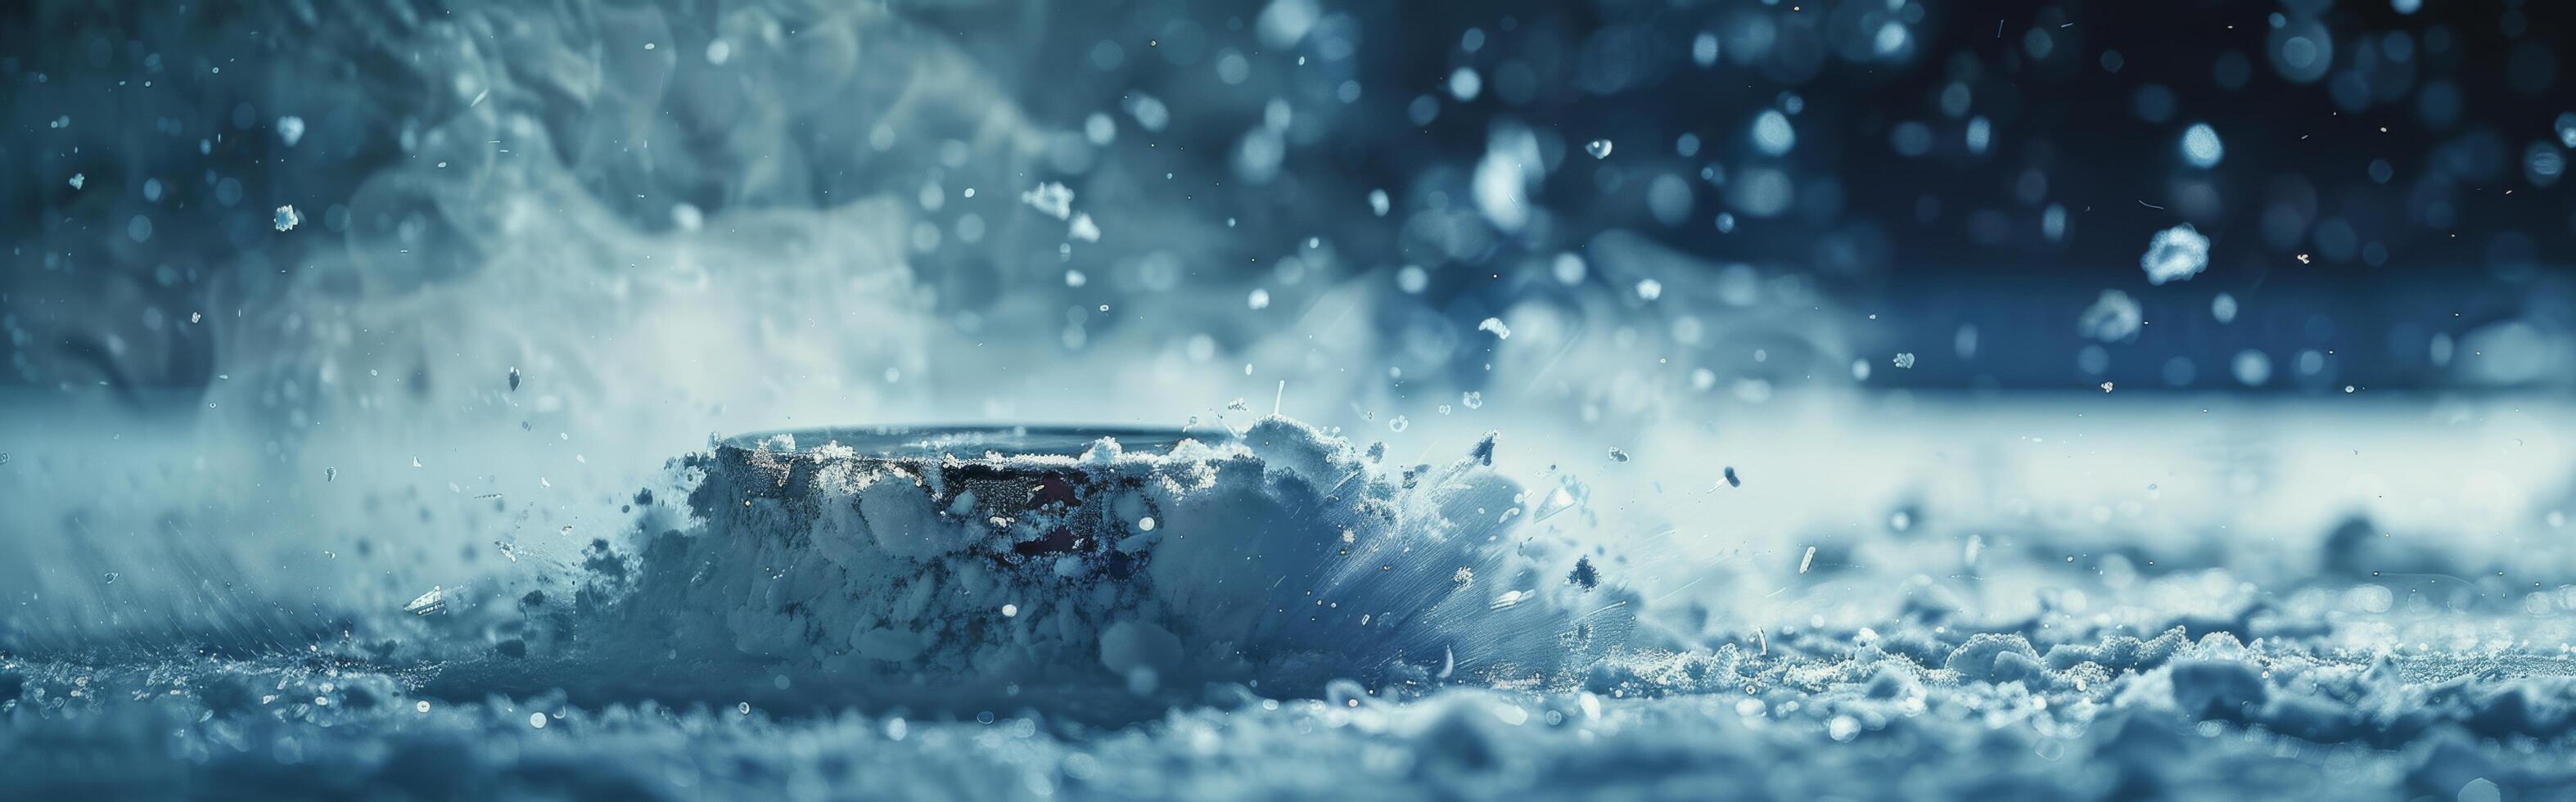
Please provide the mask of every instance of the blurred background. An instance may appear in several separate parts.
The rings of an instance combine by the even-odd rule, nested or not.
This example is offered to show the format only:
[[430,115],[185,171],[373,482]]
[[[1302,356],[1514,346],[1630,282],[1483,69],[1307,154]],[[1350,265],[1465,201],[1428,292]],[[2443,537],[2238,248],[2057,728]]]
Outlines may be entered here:
[[1277,410],[1421,461],[1446,460],[1492,429],[1525,484],[1578,489],[1602,544],[1633,555],[1629,582],[1760,620],[1832,575],[1786,569],[1819,541],[1827,568],[1872,565],[1865,541],[1896,533],[1950,561],[2100,548],[2261,576],[2310,577],[2337,526],[2457,537],[2427,569],[2473,577],[2503,565],[2576,580],[2576,556],[2552,537],[2576,488],[2564,401],[2576,364],[2575,208],[2559,186],[2576,130],[2563,56],[2574,7],[2521,0],[2215,2],[1163,2],[29,2],[0,11],[0,225],[9,245],[0,269],[0,585],[13,596],[0,636],[17,649],[70,648],[103,628],[177,640],[231,627],[253,640],[313,631],[633,530],[618,507],[711,434],[825,424],[980,420],[1235,425]]
[[[760,310],[688,303],[737,324],[824,282],[912,319],[800,335],[830,379],[871,386],[888,367],[934,382],[971,382],[976,366],[907,365],[896,341],[956,337],[1008,341],[1008,356],[1233,361],[1338,292],[1363,296],[1343,324],[1393,345],[1378,360],[1426,379],[1474,384],[1485,371],[1473,325],[1485,317],[1614,306],[1687,374],[1840,383],[1849,356],[1914,351],[1916,367],[1864,380],[1875,386],[2058,389],[2097,384],[2248,391],[2564,386],[2569,310],[2562,269],[2576,215],[2555,189],[2576,131],[2559,56],[2568,9],[2550,3],[2292,0],[2276,3],[1503,3],[1460,8],[1273,3],[206,3],[164,8],[38,2],[14,9],[0,68],[8,92],[6,321],[10,384],[131,401],[212,395],[219,375],[322,360],[311,351],[422,336],[335,317],[466,296],[505,335],[513,299],[498,276],[617,305],[677,283],[758,276],[782,291]],[[2207,276],[2148,283],[2137,265],[2157,232],[2187,223],[2207,239]],[[425,393],[489,380],[505,366],[430,365],[442,355],[376,354]],[[1021,197],[1053,182],[1100,233],[1079,238]],[[2078,326],[2106,290],[2120,293],[2110,329]],[[283,412],[321,400],[261,376]],[[1782,337],[1774,362],[1741,364],[1754,337]],[[528,336],[523,350],[565,352],[575,344]],[[1649,278],[1674,291],[1662,304],[1634,287]]]

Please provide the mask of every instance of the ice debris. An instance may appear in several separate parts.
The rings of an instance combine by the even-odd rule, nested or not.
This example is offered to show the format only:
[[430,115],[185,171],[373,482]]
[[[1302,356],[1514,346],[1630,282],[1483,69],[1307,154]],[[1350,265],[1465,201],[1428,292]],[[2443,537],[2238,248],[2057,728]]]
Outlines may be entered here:
[[2202,272],[2206,268],[2209,256],[2210,240],[2196,231],[2188,222],[2155,234],[2140,263],[2151,285],[2160,285],[2174,281],[2187,280]]
[[1059,220],[1068,220],[1073,213],[1071,206],[1075,193],[1061,183],[1047,182],[1023,193],[1022,198],[1023,202],[1040,211]]
[[2219,136],[2211,126],[2204,122],[2191,124],[2180,141],[2180,151],[2192,166],[2204,169],[2216,166],[2223,158],[2224,148]]
[[1751,130],[1751,138],[1757,149],[1766,155],[1775,157],[1785,155],[1796,143],[1796,134],[1787,116],[1776,109],[1767,109],[1758,114]]
[[444,612],[448,609],[448,590],[442,587],[435,587],[431,590],[420,595],[404,605],[402,610],[419,616],[426,616]]
[[2105,289],[2095,303],[2084,311],[2078,321],[2078,333],[2085,337],[2109,343],[2133,341],[2143,326],[2143,310],[2136,300],[2123,291]]

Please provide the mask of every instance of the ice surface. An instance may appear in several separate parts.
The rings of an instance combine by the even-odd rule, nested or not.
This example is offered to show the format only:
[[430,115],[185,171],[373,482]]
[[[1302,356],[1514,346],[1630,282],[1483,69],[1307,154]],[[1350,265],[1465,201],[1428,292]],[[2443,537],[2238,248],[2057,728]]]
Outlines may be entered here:
[[[1909,796],[2451,795],[2489,783],[2510,799],[2576,792],[2557,747],[2571,723],[2576,665],[2565,653],[2576,563],[2567,553],[2427,537],[2447,525],[2512,526],[2422,507],[2457,486],[2522,511],[2557,504],[2440,466],[2464,431],[2433,421],[2412,439],[2381,434],[2363,459],[2325,445],[2388,417],[2102,418],[2030,409],[1993,433],[1945,416],[1871,433],[1763,425],[1723,442],[1783,480],[1685,502],[1619,475],[1737,474],[1643,446],[1598,483],[1547,470],[1556,457],[1470,440],[1442,464],[1410,466],[1280,417],[1176,447],[1097,442],[1047,458],[961,454],[931,474],[842,462],[829,438],[769,438],[764,462],[676,461],[668,488],[621,499],[629,520],[567,564],[528,554],[490,583],[413,588],[335,626],[270,629],[270,646],[198,636],[201,646],[127,655],[81,654],[13,620],[0,670],[0,769],[101,762],[118,772],[0,771],[7,795],[155,795],[219,782],[324,794],[442,793],[515,797],[568,781],[653,796],[787,794],[806,777],[857,793],[1109,797],[1326,793],[1364,786],[1405,795],[1488,795],[1506,786],[1570,792],[1754,783],[1766,794],[1883,797],[1894,764]],[[1101,499],[1097,543],[1060,552],[1043,508],[1007,525],[985,520],[978,466],[1134,479]],[[2018,443],[1982,468],[1995,483],[1919,469],[1975,442]],[[2564,424],[2501,412],[2465,416],[2470,438],[2525,438]],[[2356,506],[2393,487],[2426,491],[2348,508],[2320,490],[2359,474]],[[1745,533],[1735,546],[1677,550],[1706,527]],[[98,593],[173,592],[133,569]],[[1984,501],[1994,487],[2065,501],[2043,507]],[[2241,532],[2272,532],[2304,546],[2252,548]],[[2205,536],[2139,541],[2129,527]],[[1892,464],[1854,471],[1856,448]],[[1766,530],[1804,534],[1763,547]],[[1800,487],[1835,490],[1794,505]]]

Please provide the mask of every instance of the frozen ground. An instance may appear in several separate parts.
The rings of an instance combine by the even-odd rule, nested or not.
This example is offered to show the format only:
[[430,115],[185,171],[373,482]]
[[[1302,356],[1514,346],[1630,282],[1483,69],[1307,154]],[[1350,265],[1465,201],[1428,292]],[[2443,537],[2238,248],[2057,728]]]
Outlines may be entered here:
[[[1531,793],[1668,798],[2174,797],[2553,798],[2576,793],[2566,732],[2576,724],[2576,558],[2562,536],[2570,409],[2513,400],[2329,399],[2280,404],[2113,395],[2005,402],[1899,396],[1812,398],[1648,442],[1453,414],[1390,433],[1381,459],[1325,435],[1293,449],[1250,447],[1216,473],[1267,476],[1263,499],[1296,499],[1304,476],[1357,459],[1379,470],[1389,510],[1420,509],[1400,467],[1449,464],[1454,486],[1502,487],[1522,514],[1485,529],[1536,562],[1574,557],[1599,566],[1597,590],[1546,566],[1548,606],[1627,600],[1636,622],[1546,662],[1498,669],[1455,657],[1509,630],[1469,615],[1390,637],[1355,623],[1340,644],[1280,590],[1394,594],[1305,562],[1268,588],[1192,591],[1193,611],[1251,600],[1257,635],[1225,643],[1240,665],[1199,669],[1197,651],[1146,683],[1093,632],[1059,632],[1079,647],[1013,674],[935,657],[857,661],[847,645],[780,651],[771,629],[810,647],[875,612],[761,614],[782,592],[863,597],[895,579],[881,569],[813,574],[811,554],[652,556],[652,537],[715,538],[686,495],[706,474],[683,464],[614,467],[634,488],[551,511],[585,521],[571,534],[546,521],[498,525],[569,542],[480,548],[442,584],[385,547],[311,548],[309,535],[242,549],[202,533],[263,522],[268,499],[370,492],[343,471],[160,505],[110,503],[201,483],[179,433],[8,422],[7,516],[31,533],[9,571],[13,598],[0,635],[0,783],[10,795],[371,795],[435,797],[930,797],[1494,796]],[[682,597],[723,623],[620,630],[639,604]],[[1294,521],[1244,533],[1232,549],[1314,555]],[[1451,551],[1407,548],[1366,557],[1445,576]],[[413,501],[431,521],[465,508],[526,515],[462,487],[454,506]],[[1389,539],[1466,513],[1390,513]],[[1113,606],[1057,583],[1027,605]],[[930,600],[942,617],[1002,620],[970,599]],[[1501,432],[1490,469],[1469,458],[1487,424]],[[1217,618],[1183,610],[1170,626],[1188,641]],[[1344,509],[1308,496],[1297,510],[1328,523]],[[1444,661],[1419,661],[1423,638],[1455,645]],[[680,568],[676,587],[628,576]],[[1198,425],[1252,426],[1251,412]]]

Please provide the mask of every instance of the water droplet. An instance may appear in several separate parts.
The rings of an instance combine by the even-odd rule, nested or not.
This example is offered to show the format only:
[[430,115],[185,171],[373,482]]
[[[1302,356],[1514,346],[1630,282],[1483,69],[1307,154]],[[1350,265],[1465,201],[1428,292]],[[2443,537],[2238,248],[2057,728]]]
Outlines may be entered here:
[[1613,149],[1613,143],[1606,139],[1597,139],[1589,142],[1585,147],[1587,152],[1596,159],[1605,159],[1610,155]]
[[1396,415],[1389,423],[1390,429],[1395,432],[1404,432],[1409,426],[1409,421],[1404,415]]

